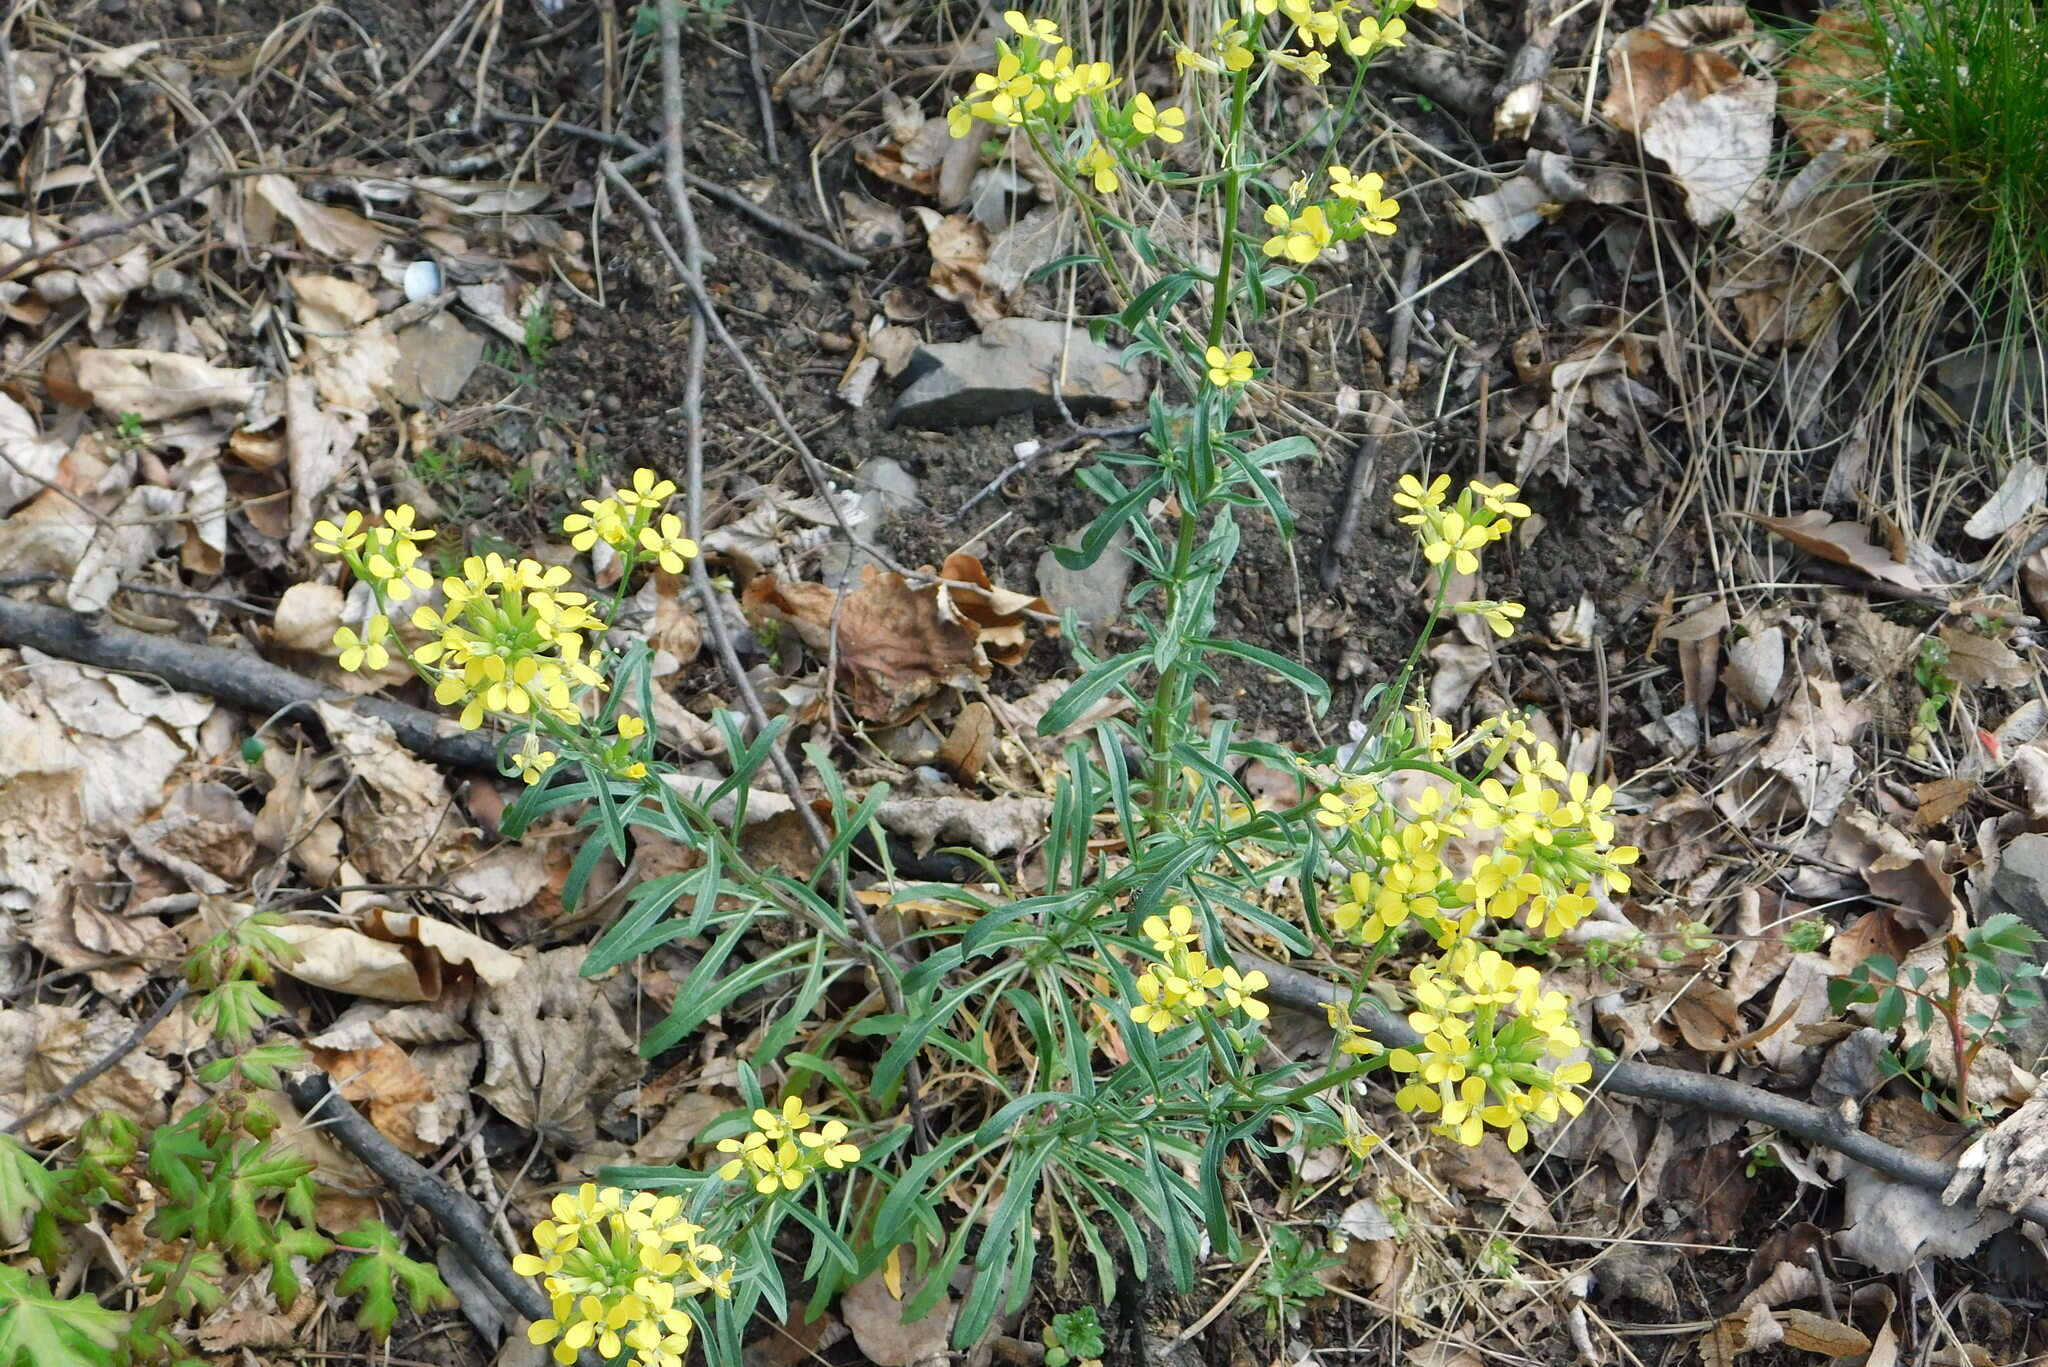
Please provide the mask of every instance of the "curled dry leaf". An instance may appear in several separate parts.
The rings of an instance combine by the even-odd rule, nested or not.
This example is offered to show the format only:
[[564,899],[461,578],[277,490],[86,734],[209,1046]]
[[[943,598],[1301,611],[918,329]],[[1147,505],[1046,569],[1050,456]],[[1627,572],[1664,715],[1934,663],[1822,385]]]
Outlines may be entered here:
[[352,211],[318,204],[303,198],[289,177],[268,173],[246,181],[249,209],[277,214],[291,223],[308,249],[334,260],[360,264],[372,263],[390,240],[389,232]]
[[1748,209],[1770,161],[1776,100],[1776,83],[1764,78],[1742,77],[1736,65],[1717,53],[1674,41],[1649,26],[1625,33],[1608,54],[1611,89],[1602,111],[1616,125],[1637,135],[1645,150],[1663,161],[1686,193],[1688,215],[1703,227]]
[[61,439],[45,438],[32,414],[12,397],[0,393],[0,518],[5,516],[55,481],[69,445]]
[[926,227],[928,250],[933,260],[927,283],[938,297],[961,304],[978,327],[985,328],[1007,314],[1000,291],[985,277],[992,240],[984,227],[964,214],[942,216],[927,208],[915,210]]
[[750,616],[783,622],[795,628],[813,654],[829,658],[837,641],[838,683],[848,691],[857,716],[883,724],[901,724],[940,689],[987,677],[991,668],[978,643],[979,626],[961,613],[948,590],[939,584],[913,590],[899,574],[866,567],[859,587],[841,596],[823,584],[781,582],[775,575],[759,575],[745,590],[741,602]]
[[1873,27],[1870,13],[1863,5],[1844,5],[1823,10],[1779,70],[1781,111],[1792,134],[1810,155],[1836,144],[1856,152],[1874,145],[1885,119],[1885,109],[1869,100],[1871,91],[1883,88],[1871,80],[1885,68],[1884,49]]
[[331,1075],[342,1096],[362,1109],[376,1128],[405,1152],[421,1157],[435,1146],[420,1137],[412,1120],[417,1110],[435,1098],[430,1081],[415,1067],[410,1057],[395,1044],[381,1041],[370,1047],[344,1050],[311,1048],[312,1059]]
[[1815,509],[1787,518],[1757,516],[1756,520],[1765,528],[1820,559],[1853,569],[1869,577],[1923,593],[1935,587],[1917,570],[1897,560],[1883,548],[1873,543],[1866,529],[1858,524],[1837,520],[1824,511]]
[[377,317],[377,303],[367,290],[353,282],[331,275],[295,274],[288,278],[298,302],[298,320],[304,331],[307,361],[320,396],[326,403],[374,411],[381,396],[391,388],[401,352],[389,331]]
[[[995,587],[978,557],[964,553],[948,555],[938,575],[949,582],[948,592],[957,611],[976,625],[978,644],[990,661],[1012,668],[1021,663],[1030,650],[1026,636],[1028,613],[1051,615],[1051,609],[1044,598]],[[1045,624],[1046,635],[1057,636],[1060,630],[1056,624]]]

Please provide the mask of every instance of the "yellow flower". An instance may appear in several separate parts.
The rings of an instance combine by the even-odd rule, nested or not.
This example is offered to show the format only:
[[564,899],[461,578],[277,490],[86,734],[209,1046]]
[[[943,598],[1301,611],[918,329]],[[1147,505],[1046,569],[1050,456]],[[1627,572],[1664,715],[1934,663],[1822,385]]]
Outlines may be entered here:
[[1518,501],[1520,490],[1515,484],[1504,482],[1489,487],[1475,479],[1469,486],[1473,493],[1479,495],[1486,507],[1497,515],[1516,518],[1528,518],[1533,510],[1525,503]]
[[1340,792],[1325,792],[1319,798],[1315,818],[1318,824],[1331,828],[1358,826],[1368,818],[1378,800],[1378,792],[1371,779],[1363,776],[1346,776],[1339,780]]
[[683,535],[681,519],[673,514],[664,514],[659,518],[658,526],[650,526],[640,531],[639,544],[643,550],[655,556],[660,567],[667,573],[678,574],[683,572],[687,560],[696,556],[700,549],[695,541]]
[[1330,64],[1322,52],[1313,48],[1305,54],[1297,54],[1288,49],[1275,50],[1268,53],[1274,64],[1297,72],[1302,75],[1312,84],[1319,84],[1322,76],[1328,71]]
[[1221,57],[1224,68],[1231,73],[1244,72],[1253,65],[1255,59],[1248,35],[1241,30],[1238,20],[1233,19],[1226,22],[1212,46]]
[[1090,177],[1097,192],[1105,195],[1115,193],[1120,187],[1120,181],[1116,171],[1117,164],[1113,155],[1098,142],[1093,142],[1076,166],[1080,173]]
[[571,545],[575,550],[587,552],[600,540],[616,549],[623,549],[633,540],[625,508],[615,499],[586,499],[581,503],[586,512],[569,514],[563,519],[563,530],[571,536]]
[[1058,44],[1061,40],[1056,23],[1048,18],[1030,19],[1017,9],[1003,12],[1004,23],[1014,32],[1023,37],[1035,39],[1043,44]]
[[1360,19],[1352,36],[1344,40],[1345,51],[1355,59],[1367,59],[1382,48],[1405,46],[1406,23],[1399,17],[1391,18],[1383,24],[1376,18],[1368,16]]
[[677,492],[677,486],[671,481],[661,477],[653,469],[642,467],[635,470],[630,488],[621,488],[614,493],[615,501],[624,508],[654,510]]
[[638,739],[646,734],[646,725],[645,720],[637,715],[628,713],[619,716],[616,723],[616,733],[622,739],[630,741]]
[[357,672],[365,668],[373,672],[384,669],[389,663],[390,657],[384,642],[389,636],[389,620],[380,613],[369,618],[362,638],[347,626],[337,629],[332,642],[341,649],[338,662],[344,671]]
[[960,140],[970,136],[975,117],[974,112],[966,102],[962,101],[954,104],[948,109],[947,122],[949,133],[953,139]]
[[1194,926],[1192,911],[1188,905],[1174,905],[1165,918],[1155,915],[1147,917],[1141,925],[1141,934],[1153,945],[1155,952],[1163,958],[1170,958],[1176,950],[1193,948],[1199,941],[1199,935]]
[[1221,75],[1224,71],[1223,65],[1212,57],[1200,54],[1185,46],[1176,48],[1173,58],[1177,73],[1184,73],[1189,70],[1199,70],[1212,75]]
[[805,1132],[798,1136],[802,1145],[817,1152],[819,1160],[829,1168],[836,1170],[858,1160],[860,1156],[859,1147],[843,1142],[848,1128],[840,1121],[830,1120],[819,1130]]
[[557,761],[558,757],[554,752],[542,749],[538,737],[530,732],[519,751],[514,754],[513,761],[518,776],[528,785],[536,784]]
[[1165,143],[1176,144],[1183,140],[1187,116],[1185,111],[1175,106],[1156,110],[1150,96],[1141,92],[1134,96],[1129,115],[1133,130],[1141,136],[1155,136]]
[[1525,614],[1525,605],[1509,601],[1476,600],[1460,602],[1452,605],[1452,611],[1477,616],[1500,638],[1511,637],[1515,629],[1513,623],[1520,620]]
[[313,528],[313,548],[320,553],[335,556],[345,556],[360,549],[365,542],[363,513],[351,509],[339,526],[330,520],[317,521]]
[[1242,975],[1233,967],[1222,968],[1221,994],[1227,1006],[1240,1011],[1253,1021],[1262,1021],[1268,1018],[1270,1011],[1268,1005],[1252,995],[1263,990],[1270,984],[1261,970]]
[[1219,388],[1231,385],[1248,383],[1253,378],[1254,358],[1250,351],[1226,352],[1221,346],[1211,346],[1206,349],[1204,358],[1210,383]]
[[1402,522],[1415,523],[1419,521],[1419,516],[1442,507],[1450,482],[1449,475],[1439,475],[1426,486],[1414,474],[1404,474],[1399,479],[1393,501],[1396,505],[1415,510],[1416,515],[1402,518]]
[[[1329,170],[1334,194],[1360,207],[1356,222],[1365,232],[1388,236],[1396,230],[1392,220],[1399,214],[1399,203],[1383,196],[1384,178],[1376,172],[1357,177],[1346,167],[1334,165]],[[1444,485],[1448,484],[1448,477],[1440,477]]]
[[1488,544],[1491,539],[1485,525],[1469,524],[1462,515],[1454,510],[1443,514],[1434,539],[1425,542],[1423,549],[1424,558],[1432,565],[1441,565],[1448,559],[1456,572],[1463,574],[1476,573],[1479,561],[1475,552]]
[[755,1127],[771,1139],[782,1139],[811,1126],[811,1117],[800,1098],[790,1095],[784,1099],[778,1111],[758,1107],[753,1113],[752,1118]]
[[1264,243],[1264,253],[1270,257],[1282,257],[1301,265],[1312,263],[1332,242],[1333,234],[1321,204],[1309,204],[1291,217],[1283,206],[1276,204],[1266,207],[1263,220],[1276,231]]

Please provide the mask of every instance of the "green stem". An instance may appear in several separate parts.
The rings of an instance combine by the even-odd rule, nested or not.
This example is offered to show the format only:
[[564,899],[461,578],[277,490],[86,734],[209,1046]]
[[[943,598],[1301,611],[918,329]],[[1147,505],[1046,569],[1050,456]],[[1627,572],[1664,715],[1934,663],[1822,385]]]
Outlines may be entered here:
[[1222,345],[1231,296],[1231,279],[1236,256],[1238,227],[1243,193],[1243,170],[1238,159],[1249,81],[1248,70],[1236,73],[1233,83],[1230,125],[1225,151],[1227,167],[1223,182],[1223,225],[1220,240],[1221,254],[1215,277],[1215,288],[1206,346],[1215,347]]
[[1229,1078],[1232,1088],[1248,1101],[1257,1102],[1261,1099],[1245,1080],[1238,1068],[1235,1056],[1228,1048],[1210,1015],[1203,1011],[1197,1017],[1212,1057]]
[[[1179,698],[1185,673],[1177,652],[1173,663],[1163,672],[1151,706],[1151,763],[1150,786],[1146,802],[1146,828],[1153,834],[1165,828],[1168,805],[1174,728],[1183,711]],[[1180,596],[1188,591],[1198,525],[1198,512],[1183,502],[1173,564],[1165,580],[1167,622],[1178,621]]]

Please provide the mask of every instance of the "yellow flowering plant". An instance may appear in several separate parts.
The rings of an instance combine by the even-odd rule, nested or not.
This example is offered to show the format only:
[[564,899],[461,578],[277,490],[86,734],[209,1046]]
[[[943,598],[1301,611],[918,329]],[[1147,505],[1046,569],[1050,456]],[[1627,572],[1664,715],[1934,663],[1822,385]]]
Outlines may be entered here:
[[[667,481],[650,469],[568,515],[562,532],[590,565],[472,556],[437,581],[421,567],[425,530],[403,509],[320,524],[315,546],[368,586],[374,612],[335,641],[346,669],[405,662],[465,725],[503,732],[503,768],[529,785],[499,824],[514,839],[548,812],[574,812],[591,834],[562,891],[573,907],[606,852],[624,866],[637,829],[688,847],[694,863],[633,886],[584,963],[596,975],[681,937],[704,949],[642,1051],[658,1056],[740,1002],[774,1001],[736,1064],[741,1105],[702,1134],[703,1163],[602,1170],[596,1185],[563,1196],[520,1269],[543,1280],[554,1312],[531,1332],[564,1360],[585,1347],[648,1367],[674,1367],[688,1351],[736,1362],[755,1314],[786,1316],[786,1252],[798,1245],[812,1313],[877,1271],[901,1286],[909,1320],[961,1287],[952,1341],[964,1350],[1029,1294],[1042,1258],[1059,1278],[1086,1259],[1103,1289],[1155,1267],[1190,1287],[1204,1249],[1230,1257],[1245,1247],[1229,1176],[1313,1135],[1368,1163],[1414,1123],[1468,1145],[1496,1135],[1517,1150],[1578,1109],[1591,1071],[1574,1005],[1501,950],[1562,934],[1627,888],[1634,851],[1616,844],[1612,788],[1574,771],[1524,716],[1494,716],[1461,730],[1414,698],[1420,651],[1447,614],[1469,614],[1497,641],[1511,641],[1524,610],[1511,600],[1450,597],[1532,514],[1515,486],[1408,474],[1393,495],[1430,598],[1414,651],[1379,689],[1361,740],[1305,756],[1199,717],[1197,690],[1229,668],[1273,675],[1321,711],[1330,686],[1302,663],[1221,633],[1215,604],[1249,516],[1295,532],[1282,483],[1311,440],[1261,437],[1245,407],[1263,383],[1258,327],[1282,292],[1308,298],[1329,252],[1384,242],[1402,219],[1392,185],[1351,158],[1295,175],[1251,143],[1252,107],[1348,68],[1354,101],[1372,57],[1405,41],[1416,0],[1253,0],[1212,34],[1178,44],[1171,92],[1089,57],[1089,37],[1019,10],[1003,14],[990,68],[971,77],[947,118],[954,136],[1024,138],[1077,207],[1093,252],[1061,263],[1095,270],[1114,307],[1096,323],[1163,370],[1135,450],[1104,453],[1078,477],[1104,507],[1059,561],[1081,571],[1122,543],[1140,572],[1130,597],[1138,641],[1101,655],[1068,623],[1080,674],[1040,720],[1043,735],[1068,733],[1045,837],[1020,888],[992,865],[980,885],[902,885],[876,818],[888,787],[850,794],[821,743],[805,746],[830,841],[809,875],[753,866],[737,839],[753,784],[787,723],[753,735],[731,714],[715,714],[731,775],[710,789],[677,778],[656,744],[647,651],[618,626],[635,575],[704,573]],[[1380,1039],[1339,1004],[1325,1052],[1278,1063],[1268,1035],[1284,972],[1252,955],[1309,958],[1343,978],[1350,1006],[1398,999],[1416,1038]],[[1219,225],[1214,252],[1177,256],[1118,206],[1141,191],[1202,201],[1186,219]],[[1290,805],[1253,792],[1241,776],[1252,761],[1307,777],[1306,798]],[[917,906],[901,944],[883,942],[862,899]],[[948,1081],[936,1092],[919,1081],[934,1062]]]

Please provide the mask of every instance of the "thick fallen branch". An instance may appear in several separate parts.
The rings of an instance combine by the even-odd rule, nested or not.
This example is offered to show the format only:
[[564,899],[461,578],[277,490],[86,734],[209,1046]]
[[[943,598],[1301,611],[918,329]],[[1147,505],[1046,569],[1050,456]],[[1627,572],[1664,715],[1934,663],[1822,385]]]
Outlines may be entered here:
[[[471,1197],[447,1185],[389,1141],[342,1096],[325,1073],[314,1071],[285,1079],[284,1089],[306,1120],[350,1152],[391,1188],[391,1194],[402,1207],[424,1209],[462,1250],[472,1264],[517,1313],[532,1322],[550,1318],[550,1303],[534,1282],[517,1274],[493,1241],[488,1216]],[[600,1367],[600,1360],[587,1348],[579,1357],[579,1367]]]
[[[1607,1063],[1592,1060],[1596,1089],[1749,1119],[1828,1148],[1903,1183],[1941,1194],[1959,1176],[1951,1164],[1903,1151],[1847,1123],[1824,1109],[1726,1078],[1630,1061]],[[1348,994],[1341,986],[1308,972],[1241,954],[1241,966],[1265,972],[1270,985],[1265,995],[1274,1003],[1320,1015],[1326,1004],[1348,1001]],[[1353,1017],[1375,1040],[1390,1047],[1413,1047],[1421,1038],[1406,1022],[1367,1004]],[[2048,1199],[2035,1198],[2016,1208],[2018,1216],[2048,1225]]]
[[498,773],[495,744],[487,733],[462,731],[451,718],[408,705],[377,698],[354,697],[269,662],[253,652],[199,644],[138,631],[47,605],[24,602],[0,596],[0,645],[23,646],[81,664],[160,680],[174,689],[204,695],[223,703],[271,716],[298,705],[313,716],[311,704],[325,700],[389,722],[401,744],[422,757],[454,767]]

